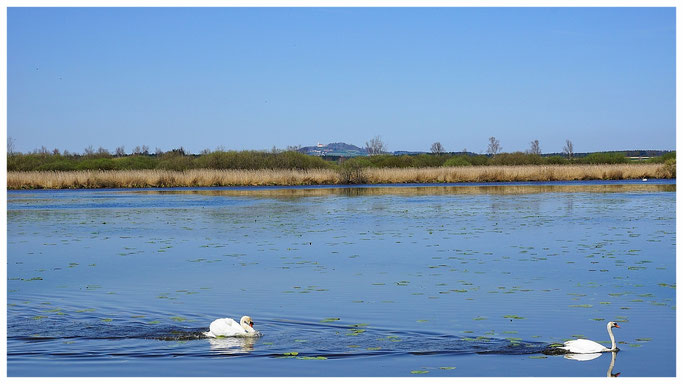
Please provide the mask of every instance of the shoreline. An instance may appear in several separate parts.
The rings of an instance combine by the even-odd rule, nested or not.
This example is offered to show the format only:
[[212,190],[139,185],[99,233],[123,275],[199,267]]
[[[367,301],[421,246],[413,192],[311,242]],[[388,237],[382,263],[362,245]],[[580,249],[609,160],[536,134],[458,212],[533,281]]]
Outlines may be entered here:
[[192,187],[269,186],[353,185],[358,184],[424,184],[551,181],[614,180],[624,180],[650,178],[675,179],[675,165],[646,163],[642,164],[576,165],[477,166],[458,167],[408,168],[364,168],[348,170],[317,169],[307,170],[274,170],[270,169],[252,170],[229,170],[195,169],[183,171],[153,170],[81,171],[51,171],[7,172],[7,190],[47,189],[151,188]]

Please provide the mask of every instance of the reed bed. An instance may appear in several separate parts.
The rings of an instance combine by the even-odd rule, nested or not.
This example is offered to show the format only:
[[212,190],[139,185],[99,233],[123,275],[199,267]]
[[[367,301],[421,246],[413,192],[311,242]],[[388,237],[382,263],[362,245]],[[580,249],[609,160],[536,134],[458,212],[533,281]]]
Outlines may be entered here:
[[258,186],[334,184],[338,182],[338,173],[333,170],[316,169],[312,170],[219,170],[198,169],[183,171],[155,170],[90,171],[58,171],[8,172],[8,189],[67,189],[74,188],[79,189],[102,188],[195,187],[228,186]]
[[610,180],[654,178],[675,178],[675,172],[661,164],[612,164],[610,165],[535,165],[513,166],[482,166],[460,167],[410,168],[367,168],[364,173],[367,183],[373,184],[390,183],[443,183],[466,182],[504,182],[527,181],[556,181],[579,180]]
[[614,165],[542,165],[520,166],[484,166],[417,168],[364,168],[351,180],[342,177],[342,172],[329,169],[297,170],[223,170],[198,169],[182,171],[158,170],[84,171],[54,171],[8,172],[7,189],[141,188],[159,187],[264,186],[317,185],[343,184],[347,182],[373,184],[398,183],[443,183],[466,182],[591,180],[609,180],[655,178],[675,178],[675,168],[662,164],[616,164]]

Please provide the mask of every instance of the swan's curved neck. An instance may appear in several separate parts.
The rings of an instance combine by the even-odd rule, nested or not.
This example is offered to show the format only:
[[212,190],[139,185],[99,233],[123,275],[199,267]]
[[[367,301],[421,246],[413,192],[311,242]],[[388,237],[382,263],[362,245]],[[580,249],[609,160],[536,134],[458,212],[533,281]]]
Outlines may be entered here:
[[611,346],[610,351],[616,351],[617,349],[615,339],[611,328],[608,324],[607,329],[611,342]]

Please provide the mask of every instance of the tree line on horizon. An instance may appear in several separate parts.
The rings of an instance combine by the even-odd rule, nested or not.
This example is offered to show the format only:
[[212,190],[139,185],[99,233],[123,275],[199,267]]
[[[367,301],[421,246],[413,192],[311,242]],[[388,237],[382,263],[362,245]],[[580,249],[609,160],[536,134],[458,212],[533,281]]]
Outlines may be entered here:
[[[482,155],[463,153],[446,153],[440,143],[433,144],[431,153],[394,155],[385,153],[386,147],[378,136],[365,145],[374,146],[374,152],[369,156],[330,159],[299,153],[294,147],[286,150],[256,151],[227,151],[221,148],[214,151],[205,150],[198,154],[188,154],[182,147],[165,152],[158,149],[152,153],[147,146],[136,147],[127,155],[121,146],[112,153],[101,147],[96,150],[90,146],[81,154],[55,150],[50,151],[44,146],[29,153],[22,153],[14,150],[12,141],[8,140],[7,171],[67,171],[90,170],[129,170],[158,169],[182,171],[192,169],[341,169],[356,169],[369,167],[392,168],[456,167],[461,166],[572,164],[617,164],[630,162],[623,152],[591,153],[582,157],[574,156],[572,143],[567,139],[570,152],[564,155],[541,156],[538,141],[532,141],[530,150],[525,152],[503,153],[500,144],[493,136],[489,140],[489,153]],[[654,163],[675,162],[675,151],[646,160]]]

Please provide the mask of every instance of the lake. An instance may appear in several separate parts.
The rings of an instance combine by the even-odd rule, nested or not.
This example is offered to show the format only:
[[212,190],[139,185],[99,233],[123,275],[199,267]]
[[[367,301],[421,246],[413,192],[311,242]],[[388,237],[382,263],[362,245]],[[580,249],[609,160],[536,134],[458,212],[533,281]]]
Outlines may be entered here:
[[[543,376],[676,376],[675,180],[362,186],[356,187],[234,188],[7,191],[7,367],[9,376]],[[613,330],[620,350],[583,361],[541,353],[548,345],[582,337],[610,345],[605,323],[617,320],[621,328]],[[202,336],[214,318],[238,318],[249,314],[263,337],[209,339]]]

